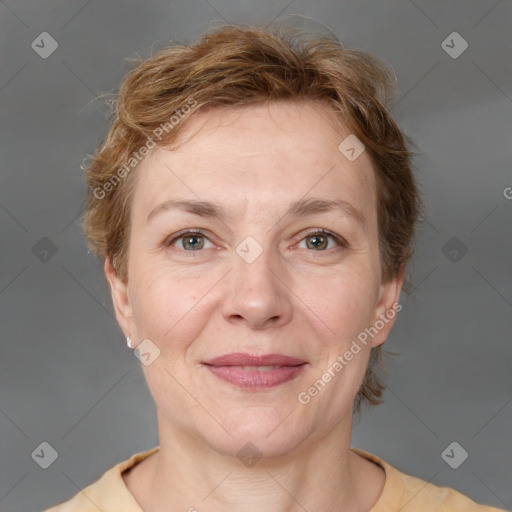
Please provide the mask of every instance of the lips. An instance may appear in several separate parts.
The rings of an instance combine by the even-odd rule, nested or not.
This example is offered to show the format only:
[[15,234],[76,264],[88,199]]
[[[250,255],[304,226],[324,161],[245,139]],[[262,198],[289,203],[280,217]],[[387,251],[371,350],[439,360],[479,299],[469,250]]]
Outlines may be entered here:
[[243,353],[233,353],[217,357],[205,362],[204,364],[215,366],[244,366],[248,367],[271,366],[298,366],[306,363],[306,361],[297,358],[279,354],[269,354],[260,356]]
[[298,376],[304,369],[308,362],[294,357],[277,354],[270,354],[259,356],[242,353],[232,353],[209,360],[203,364],[216,376],[222,380],[235,385],[242,389],[255,391],[272,387],[282,384],[291,380]]

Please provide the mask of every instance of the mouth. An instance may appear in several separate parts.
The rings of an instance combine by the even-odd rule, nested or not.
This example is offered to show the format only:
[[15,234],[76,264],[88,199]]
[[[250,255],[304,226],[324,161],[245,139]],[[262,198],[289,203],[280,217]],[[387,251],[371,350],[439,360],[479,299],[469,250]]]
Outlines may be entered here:
[[277,354],[269,354],[260,356],[241,353],[232,353],[209,360],[202,364],[211,372],[220,379],[246,390],[261,390],[271,388],[285,383],[296,378],[299,374],[303,372],[308,363],[298,358]]

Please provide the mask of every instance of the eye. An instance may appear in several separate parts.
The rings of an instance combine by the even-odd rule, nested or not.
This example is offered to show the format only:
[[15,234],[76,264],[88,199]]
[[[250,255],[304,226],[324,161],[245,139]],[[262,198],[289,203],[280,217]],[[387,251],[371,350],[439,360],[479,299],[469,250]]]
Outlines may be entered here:
[[[205,240],[211,243],[204,232],[197,230],[186,230],[176,234],[164,242],[165,247],[176,246],[176,243],[181,240],[181,247],[175,247],[181,249],[187,252],[198,252],[205,248]],[[324,229],[317,229],[307,234],[300,240],[306,242],[306,248],[314,250],[314,252],[325,252],[329,249],[333,249],[333,247],[329,247],[329,239],[333,240],[338,247],[348,247],[347,242],[340,237]]]
[[325,252],[329,245],[329,239],[333,239],[336,245],[343,247],[348,247],[348,244],[341,238],[326,230],[320,229],[319,230],[313,231],[307,234],[301,241],[305,241],[307,249],[312,249],[317,252]]
[[177,234],[171,239],[166,240],[164,243],[165,247],[174,246],[177,241],[182,240],[181,247],[177,248],[190,252],[198,251],[204,248],[205,240],[209,241],[205,234],[200,231],[184,231]]

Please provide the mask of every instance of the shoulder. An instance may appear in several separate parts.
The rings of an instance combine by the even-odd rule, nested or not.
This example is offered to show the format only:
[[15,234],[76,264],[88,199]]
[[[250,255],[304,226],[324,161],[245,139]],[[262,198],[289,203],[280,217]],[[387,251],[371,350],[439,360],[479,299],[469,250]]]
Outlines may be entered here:
[[502,512],[501,509],[479,504],[468,497],[452,488],[438,486],[416,477],[402,472],[374,454],[353,448],[351,450],[379,465],[385,470],[386,476],[384,487],[379,498],[370,512],[390,512],[394,511],[407,512]]
[[423,480],[401,472],[397,470],[400,474],[403,484],[403,496],[400,510],[403,512],[421,511],[436,512],[499,512],[500,509],[480,504],[455,489],[448,487],[435,485]]
[[108,470],[97,480],[74,495],[70,500],[43,511],[44,512],[98,512],[99,509],[103,512],[115,512],[119,510],[123,510],[123,512],[142,512],[134,498],[125,485],[122,476],[123,471],[132,467],[158,450],[159,446],[147,451],[136,453],[126,460],[117,464]]

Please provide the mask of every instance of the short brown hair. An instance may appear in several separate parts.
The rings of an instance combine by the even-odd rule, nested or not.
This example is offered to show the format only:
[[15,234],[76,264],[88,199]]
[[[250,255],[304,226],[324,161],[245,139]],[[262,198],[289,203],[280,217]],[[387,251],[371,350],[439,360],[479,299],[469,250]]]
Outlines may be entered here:
[[[127,280],[127,254],[130,225],[130,200],[133,189],[135,170],[143,147],[164,146],[176,141],[187,118],[182,112],[192,113],[208,107],[253,105],[273,101],[321,101],[330,106],[340,120],[364,145],[373,163],[377,186],[377,212],[382,283],[404,273],[406,263],[412,255],[415,226],[422,205],[411,169],[411,153],[406,145],[405,138],[384,106],[394,91],[394,75],[385,63],[364,51],[345,48],[335,36],[322,34],[315,38],[300,37],[302,32],[274,25],[270,27],[225,25],[210,31],[192,45],[174,45],[163,49],[150,58],[143,60],[123,78],[115,104],[115,114],[104,142],[84,168],[88,187],[84,223],[84,233],[91,249],[98,255],[111,260],[119,278]],[[359,410],[363,401],[373,404],[381,403],[384,387],[375,371],[381,363],[381,346],[372,349],[366,374],[354,404],[354,411]]]

